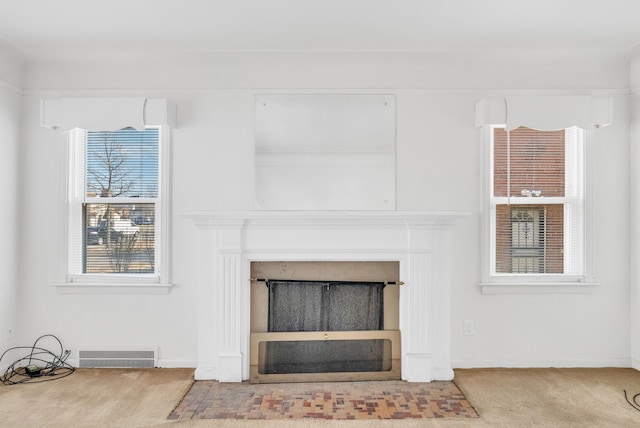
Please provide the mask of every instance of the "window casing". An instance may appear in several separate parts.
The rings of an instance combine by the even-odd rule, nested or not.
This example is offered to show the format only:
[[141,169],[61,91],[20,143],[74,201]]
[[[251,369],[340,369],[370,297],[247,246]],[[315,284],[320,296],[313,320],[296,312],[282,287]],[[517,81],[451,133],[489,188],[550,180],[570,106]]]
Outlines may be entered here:
[[163,127],[149,127],[142,131],[127,128],[122,130],[109,132],[94,132],[76,128],[68,132],[67,169],[66,228],[67,232],[65,274],[64,283],[79,285],[168,285],[169,276],[168,261],[168,201],[168,128]]
[[585,148],[585,131],[575,127],[557,131],[540,131],[522,127],[507,132],[504,126],[494,125],[485,127],[486,131],[488,168],[485,181],[487,185],[485,194],[487,209],[485,235],[486,249],[484,282],[538,283],[543,282],[585,282],[586,237],[585,170],[586,163]]

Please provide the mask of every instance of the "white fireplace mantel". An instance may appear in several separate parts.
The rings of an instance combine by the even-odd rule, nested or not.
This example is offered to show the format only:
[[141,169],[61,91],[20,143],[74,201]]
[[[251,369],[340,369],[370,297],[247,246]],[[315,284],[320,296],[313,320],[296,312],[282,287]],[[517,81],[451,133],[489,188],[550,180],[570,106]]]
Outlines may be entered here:
[[198,364],[195,374],[197,380],[214,379],[224,382],[239,382],[249,378],[250,294],[250,263],[254,261],[399,261],[400,280],[404,282],[400,290],[401,376],[403,380],[418,382],[437,380],[451,380],[453,376],[450,351],[450,296],[452,259],[451,232],[456,222],[470,215],[456,212],[348,211],[306,212],[270,211],[224,212],[192,212],[184,216],[193,220],[198,232],[199,247],[198,268]]

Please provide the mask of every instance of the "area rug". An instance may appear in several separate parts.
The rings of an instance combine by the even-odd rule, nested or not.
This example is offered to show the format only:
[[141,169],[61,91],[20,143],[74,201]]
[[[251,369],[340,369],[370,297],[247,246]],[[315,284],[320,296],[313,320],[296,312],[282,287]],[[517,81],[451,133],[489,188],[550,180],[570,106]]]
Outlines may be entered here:
[[410,383],[399,381],[264,384],[234,383],[220,383],[216,381],[196,381],[176,408],[169,416],[169,420],[202,419],[243,419],[250,420],[295,419],[314,418],[332,420],[386,419],[457,418],[477,418],[478,414],[453,382]]

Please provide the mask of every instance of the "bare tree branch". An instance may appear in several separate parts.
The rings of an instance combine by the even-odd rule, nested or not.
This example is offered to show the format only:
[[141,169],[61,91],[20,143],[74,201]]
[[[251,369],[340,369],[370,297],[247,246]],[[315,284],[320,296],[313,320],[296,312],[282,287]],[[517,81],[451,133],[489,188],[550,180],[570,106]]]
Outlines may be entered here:
[[93,162],[87,167],[88,179],[87,188],[102,196],[109,197],[116,197],[125,194],[133,188],[137,181],[137,177],[134,177],[133,171],[127,168],[126,164],[127,158],[125,151],[123,147],[112,133],[106,132],[100,134],[102,139],[100,147],[90,151]]

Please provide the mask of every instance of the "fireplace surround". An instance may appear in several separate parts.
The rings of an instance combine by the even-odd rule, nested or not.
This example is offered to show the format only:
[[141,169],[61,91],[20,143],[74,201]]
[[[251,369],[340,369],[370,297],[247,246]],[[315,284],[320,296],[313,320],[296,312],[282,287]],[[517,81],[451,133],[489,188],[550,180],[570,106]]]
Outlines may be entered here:
[[201,212],[189,214],[197,229],[199,252],[197,261],[198,283],[197,331],[198,345],[197,366],[194,377],[198,380],[218,380],[222,382],[239,382],[250,378],[250,291],[251,285],[250,266],[252,262],[289,261],[398,261],[400,279],[404,283],[399,290],[399,326],[401,341],[401,379],[414,382],[427,382],[435,380],[451,380],[453,376],[450,347],[450,297],[452,256],[451,235],[455,222],[469,215],[455,212],[352,211],[322,212],[249,211],[245,212]]

